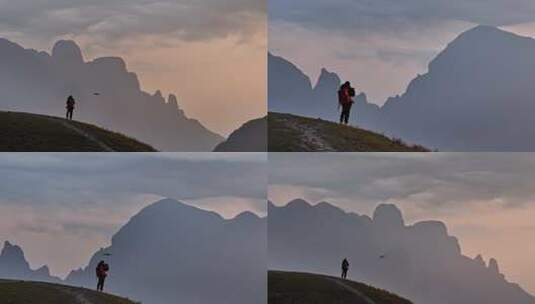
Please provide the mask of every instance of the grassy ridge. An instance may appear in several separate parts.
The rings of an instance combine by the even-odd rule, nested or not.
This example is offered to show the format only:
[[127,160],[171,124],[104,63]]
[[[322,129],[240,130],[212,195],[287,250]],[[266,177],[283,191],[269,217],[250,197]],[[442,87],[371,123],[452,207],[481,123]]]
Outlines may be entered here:
[[108,304],[136,304],[127,299],[104,293],[101,293],[88,289],[56,284],[37,282],[18,281],[4,280],[0,280],[0,303],[5,304],[54,304],[63,303],[68,304],[81,302],[77,298],[81,297],[90,303],[99,304],[105,303]]
[[[268,304],[332,304],[337,303],[369,304],[370,300],[376,304],[412,304],[412,302],[387,291],[364,284],[323,275],[293,272],[268,271]],[[355,293],[336,282],[341,282],[341,283],[356,291]]]
[[68,122],[62,118],[26,113],[0,111],[0,151],[27,152],[95,152],[105,151],[100,145],[75,131],[65,126],[64,123],[68,123],[74,127],[79,129],[89,134],[96,139],[118,152],[152,152],[156,150],[150,146],[121,134],[103,129],[89,124],[73,121]]
[[268,141],[269,151],[276,152],[304,152],[327,151],[350,152],[428,152],[429,150],[421,146],[415,145],[409,145],[398,139],[391,139],[383,135],[355,127],[342,125],[328,121],[298,116],[290,114],[274,113],[272,112],[268,114]]

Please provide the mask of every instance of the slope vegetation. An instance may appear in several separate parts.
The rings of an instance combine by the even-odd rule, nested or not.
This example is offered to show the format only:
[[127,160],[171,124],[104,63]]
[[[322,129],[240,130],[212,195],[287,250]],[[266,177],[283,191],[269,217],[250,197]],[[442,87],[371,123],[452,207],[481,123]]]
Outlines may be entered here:
[[310,118],[288,114],[274,113],[269,113],[268,118],[268,143],[269,151],[274,152],[306,152],[327,151],[350,152],[428,152],[426,148],[417,145],[411,146],[397,139],[391,139],[385,136],[352,126],[346,126],[323,120]]
[[411,304],[412,302],[389,292],[364,284],[352,281],[322,275],[292,272],[272,271],[268,271],[268,304],[302,303],[311,304],[327,304],[334,303],[341,304],[345,303],[358,304]]
[[64,119],[55,117],[35,114],[14,112],[0,112],[0,151],[31,152],[147,152],[151,152],[156,150],[148,145],[121,134],[109,131],[89,124],[72,121],[68,121]]
[[10,304],[55,304],[59,303],[80,304],[132,304],[136,303],[127,299],[86,289],[56,284],[37,282],[22,281],[0,280],[0,295],[1,303]]

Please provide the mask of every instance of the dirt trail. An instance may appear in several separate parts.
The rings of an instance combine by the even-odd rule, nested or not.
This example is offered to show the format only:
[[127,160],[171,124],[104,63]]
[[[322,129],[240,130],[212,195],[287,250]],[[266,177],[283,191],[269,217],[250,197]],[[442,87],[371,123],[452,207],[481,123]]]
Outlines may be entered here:
[[67,294],[71,296],[76,300],[76,304],[96,304],[92,302],[85,297],[82,291],[77,291],[73,289],[71,289],[67,287],[56,287],[57,290],[62,293]]
[[311,126],[307,126],[299,123],[295,121],[285,120],[284,122],[288,127],[297,131],[300,133],[303,141],[306,145],[314,147],[314,151],[323,152],[335,152],[336,150],[320,136],[318,130]]
[[374,301],[358,290],[346,284],[342,281],[338,279],[333,278],[329,278],[329,279],[346,290],[356,295],[360,298],[364,300],[369,304],[376,304]]
[[99,146],[105,151],[108,152],[116,152],[116,151],[106,144],[90,134],[72,124],[68,121],[63,119],[55,118],[48,118],[52,121],[61,123],[62,125],[71,130],[75,132],[98,145]]

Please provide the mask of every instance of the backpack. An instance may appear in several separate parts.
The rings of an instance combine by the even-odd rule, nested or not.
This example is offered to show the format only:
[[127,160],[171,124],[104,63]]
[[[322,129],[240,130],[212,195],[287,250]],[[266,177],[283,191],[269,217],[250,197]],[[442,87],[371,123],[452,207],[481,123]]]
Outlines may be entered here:
[[355,97],[356,93],[355,88],[351,87],[349,89],[349,96],[354,97]]
[[339,89],[338,92],[338,100],[339,104],[343,104],[344,103],[343,98],[343,96],[342,89]]

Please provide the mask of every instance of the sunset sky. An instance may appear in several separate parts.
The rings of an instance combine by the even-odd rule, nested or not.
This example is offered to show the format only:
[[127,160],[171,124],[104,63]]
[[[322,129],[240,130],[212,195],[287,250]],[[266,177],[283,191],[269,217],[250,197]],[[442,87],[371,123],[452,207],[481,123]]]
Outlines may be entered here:
[[428,63],[456,37],[464,31],[479,24],[492,25],[520,34],[535,37],[535,2],[530,0],[414,0],[402,1],[380,0],[371,1],[363,0],[352,1],[342,0],[323,1],[319,0],[271,0],[268,7],[269,21],[269,50],[275,54],[284,57],[300,67],[315,83],[322,67],[337,72],[342,79],[352,81],[358,90],[366,92],[371,102],[383,104],[388,97],[402,94],[411,80],[418,74],[426,73]]
[[49,52],[58,39],[73,39],[80,45],[87,61],[100,56],[119,56],[125,59],[129,70],[137,73],[143,89],[151,93],[161,88],[163,94],[176,93],[180,105],[190,117],[199,119],[209,128],[223,135],[227,135],[246,121],[266,114],[266,5],[264,0],[212,0],[196,1],[174,0],[82,0],[20,0],[16,1],[0,0],[0,37],[6,38],[25,47]]
[[501,271],[509,281],[518,283],[530,293],[535,295],[535,259],[535,244],[533,240],[535,231],[535,155],[529,154],[472,153],[404,154],[361,153],[355,154],[333,153],[309,154],[282,153],[269,155],[269,185],[268,198],[278,205],[283,205],[296,198],[303,198],[314,204],[325,201],[340,207],[348,212],[370,215],[379,203],[394,203],[401,209],[408,224],[424,220],[439,220],[446,223],[449,233],[459,239],[463,254],[472,258],[481,253],[487,263],[490,258],[497,258]]
[[265,167],[266,156],[260,153],[236,154],[185,153],[175,154],[160,153],[156,154],[77,154],[17,153],[1,155],[0,160],[0,246],[7,240],[22,247],[33,269],[47,264],[54,275],[65,276],[71,270],[84,266],[95,251],[110,244],[111,236],[134,215],[144,207],[162,198],[172,198],[203,209],[214,211],[226,218],[231,218],[244,211],[250,211],[261,216],[266,216],[266,195],[267,173]]

